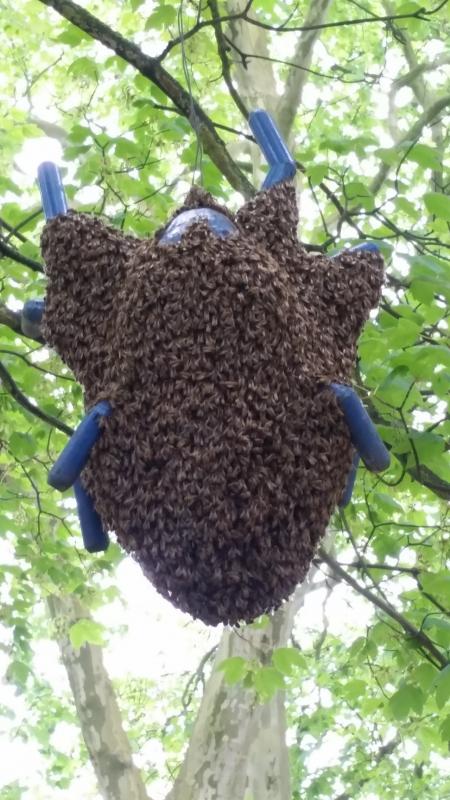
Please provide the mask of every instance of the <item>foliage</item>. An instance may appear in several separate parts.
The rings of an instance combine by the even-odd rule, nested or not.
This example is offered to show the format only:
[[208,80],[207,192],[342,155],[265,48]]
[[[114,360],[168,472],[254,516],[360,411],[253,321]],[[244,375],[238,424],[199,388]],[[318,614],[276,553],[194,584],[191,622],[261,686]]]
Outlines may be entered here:
[[[227,683],[255,693],[256,702],[266,702],[279,690],[286,691],[294,798],[445,797],[450,793],[450,776],[445,761],[450,741],[450,590],[448,501],[450,497],[449,418],[450,354],[448,334],[450,208],[446,110],[450,105],[449,58],[442,43],[449,28],[449,5],[370,1],[365,4],[336,2],[330,6],[290,135],[301,178],[301,240],[330,254],[366,238],[380,243],[389,267],[381,309],[367,324],[359,346],[360,359],[355,382],[393,455],[388,473],[375,477],[360,469],[352,504],[333,519],[334,550],[318,553],[316,581],[325,585],[323,630],[311,629],[302,613],[297,620],[294,645],[247,660],[234,656],[221,664]],[[255,156],[242,115],[230,92],[249,104],[238,69],[269,70],[280,88],[304,72],[292,65],[309,5],[301,0],[286,19],[286,4],[265,0],[252,4],[269,50],[266,56],[233,48],[233,26],[211,24],[211,13],[229,14],[231,5],[141,1],[89,3],[89,10],[148,54],[164,56],[160,62],[177,83],[171,97],[132,64],[129,47],[119,54],[65,19],[38,0],[1,0],[2,60],[0,146],[0,226],[1,334],[0,453],[1,619],[7,662],[6,678],[33,711],[20,733],[37,743],[48,764],[46,781],[58,787],[69,786],[88,755],[79,742],[70,758],[55,747],[49,719],[73,725],[75,718],[65,691],[53,694],[50,682],[36,671],[35,645],[49,636],[42,605],[51,594],[72,593],[94,612],[116,597],[114,571],[122,556],[114,544],[104,556],[90,557],[82,549],[70,491],[61,497],[46,485],[47,471],[67,439],[58,421],[74,427],[82,413],[82,393],[65,366],[44,346],[21,335],[17,313],[25,300],[46,292],[38,244],[42,223],[38,194],[26,155],[32,141],[39,150],[47,133],[56,138],[62,151],[64,180],[70,202],[142,237],[159,228],[191,184],[199,151],[203,186],[235,208],[241,200],[234,189],[251,181]],[[143,766],[149,784],[176,769],[193,722],[193,709],[185,713],[181,684],[137,687],[133,679],[118,691],[134,749],[140,750],[145,739],[160,739],[167,770],[154,765],[151,754]],[[182,94],[188,83],[217,136],[215,148],[202,128],[198,142]],[[87,618],[74,624],[70,632],[74,648],[108,639],[101,624]],[[333,600],[349,607],[347,626],[337,634],[326,618]],[[22,797],[22,787],[13,783],[0,790],[2,800]],[[230,146],[236,173],[223,158],[224,143]],[[274,105],[259,86],[257,101]],[[274,104],[279,112],[283,101],[281,90]],[[42,411],[39,419],[23,398]],[[326,767],[325,748],[335,754]]]

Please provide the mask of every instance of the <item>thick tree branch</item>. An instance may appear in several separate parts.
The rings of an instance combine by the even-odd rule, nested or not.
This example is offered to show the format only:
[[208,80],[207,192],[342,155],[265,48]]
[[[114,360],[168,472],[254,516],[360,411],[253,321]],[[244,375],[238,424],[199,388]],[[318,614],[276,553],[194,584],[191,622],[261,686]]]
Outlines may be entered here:
[[[450,95],[445,95],[438,99],[424,111],[407,133],[395,144],[399,148],[412,142],[417,142],[420,138],[425,127],[436,124],[437,119],[442,110],[450,105]],[[376,195],[386,179],[392,167],[384,162],[373,179],[369,187],[372,194]]]
[[[247,16],[250,10],[244,0],[227,0],[227,8],[232,18],[234,14],[236,19],[229,20],[224,37],[227,49],[233,48],[240,58],[233,57],[233,74],[238,88],[239,94],[245,106],[249,109],[263,107],[276,118],[276,109],[278,98],[275,77],[272,67],[268,60],[269,54],[269,43],[267,35],[264,31],[250,25]],[[256,63],[259,58],[264,59],[263,63]],[[246,53],[255,54],[247,57]]]
[[35,260],[23,255],[18,251],[0,239],[0,258],[3,256],[11,259],[37,272],[43,273],[44,271],[42,264]]
[[[450,55],[447,53],[439,54],[433,62],[420,64],[411,40],[406,30],[399,31],[396,26],[397,38],[402,48],[410,70],[408,74],[395,81],[390,94],[390,116],[394,119],[394,98],[397,91],[403,86],[410,86],[424,111],[437,100],[437,93],[433,91],[433,87],[426,81],[424,76],[425,72],[436,69],[450,62]],[[443,123],[439,118],[436,123],[431,126],[431,134],[442,164],[444,156]],[[437,191],[441,190],[443,185],[443,176],[441,167],[433,170],[433,182]],[[389,0],[385,0],[385,6],[387,13],[392,13],[392,5]]]
[[135,68],[146,78],[160,88],[190,122],[194,130],[198,132],[204,151],[231,185],[235,189],[247,198],[256,193],[252,185],[230,156],[223,141],[218,135],[212,122],[200,106],[178,82],[163,67],[158,59],[148,56],[133,42],[126,39],[89,12],[70,0],[38,0],[45,5],[52,7],[63,17],[111,50]]
[[371,591],[357,582],[352,576],[347,573],[331,555],[322,548],[319,551],[319,557],[332,570],[332,575],[348,584],[359,594],[363,596],[378,608],[398,623],[406,634],[416,640],[420,645],[422,649],[426,651],[441,668],[446,667],[448,662],[444,655],[434,644],[425,633],[417,628],[402,614],[396,610],[393,606],[386,602]]
[[308,76],[307,70],[311,65],[314,47],[321,33],[321,29],[309,27],[324,23],[326,15],[333,0],[311,0],[305,19],[305,26],[309,30],[304,30],[299,38],[292,61],[296,64],[301,65],[301,69],[291,66],[286,79],[284,93],[279,102],[277,118],[283,136],[288,140]]
[[73,429],[57,418],[49,414],[31,402],[21,391],[4,365],[0,361],[0,379],[8,393],[15,399],[18,404],[28,412],[50,425],[58,429],[69,436],[73,434]]
[[[419,467],[415,466],[410,467],[406,470],[416,481],[430,490],[435,494],[445,500],[450,500],[450,484],[446,481],[438,476],[427,467],[422,464]],[[400,456],[399,460],[402,460]]]

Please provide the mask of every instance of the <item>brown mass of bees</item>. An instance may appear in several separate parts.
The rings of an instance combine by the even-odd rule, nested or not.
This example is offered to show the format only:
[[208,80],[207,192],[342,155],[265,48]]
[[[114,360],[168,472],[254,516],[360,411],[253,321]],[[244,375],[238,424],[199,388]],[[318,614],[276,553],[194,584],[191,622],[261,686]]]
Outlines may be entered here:
[[192,189],[182,209],[205,206],[218,209],[232,218],[239,232],[227,238],[218,238],[203,221],[193,224],[176,245],[158,243],[159,237],[140,241],[104,225],[98,218],[72,212],[54,219],[45,226],[41,244],[49,278],[43,333],[84,387],[87,408],[104,398],[114,407],[82,477],[106,528],[114,530],[121,545],[135,557],[156,589],[176,606],[209,624],[246,622],[278,606],[305,577],[315,551],[345,485],[353,453],[348,430],[328,382],[349,382],[355,362],[357,338],[371,308],[378,303],[383,276],[382,258],[372,252],[343,253],[337,260],[306,252],[297,241],[298,214],[294,188],[286,182],[258,194],[233,216],[201,189]]

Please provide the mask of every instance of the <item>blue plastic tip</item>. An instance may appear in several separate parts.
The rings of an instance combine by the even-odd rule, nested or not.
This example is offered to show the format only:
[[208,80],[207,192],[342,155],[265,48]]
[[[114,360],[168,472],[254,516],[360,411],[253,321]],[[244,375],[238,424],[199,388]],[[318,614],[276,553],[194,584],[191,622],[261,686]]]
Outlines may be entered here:
[[38,181],[41,194],[43,209],[46,220],[50,220],[56,216],[67,213],[68,207],[59,171],[56,165],[52,162],[43,162],[38,168]]
[[25,302],[22,311],[22,317],[32,324],[37,324],[41,323],[45,307],[45,300],[41,299],[32,299]]
[[360,458],[359,454],[355,453],[349,473],[348,473],[346,485],[343,494],[339,503],[339,508],[343,508],[347,506],[351,499],[356,479],[358,466],[359,466]]
[[223,238],[239,231],[231,220],[225,215],[213,209],[202,207],[187,210],[177,215],[169,224],[159,240],[159,244],[174,244],[178,243],[183,235],[191,225],[201,221],[205,221],[213,232],[219,237]]
[[249,125],[255,138],[265,157],[270,169],[263,184],[263,189],[266,189],[284,180],[292,179],[296,171],[296,164],[290,153],[284,140],[271,116],[265,110],[255,110],[249,114]]
[[102,418],[110,415],[112,410],[111,404],[107,401],[102,401],[94,406],[84,418],[71,437],[68,443],[49,472],[48,479],[48,484],[60,491],[65,491],[75,483],[88,461],[93,447],[98,440],[101,434],[100,422]]
[[39,340],[41,339],[41,324],[45,308],[45,301],[42,299],[33,299],[27,301],[22,308],[21,317],[21,324],[22,332],[27,336]]
[[353,444],[367,468],[374,472],[380,472],[388,468],[390,461],[390,455],[360,399],[353,388],[339,383],[331,383],[330,387],[336,396],[345,418]]
[[82,485],[80,480],[76,480],[74,484],[74,489],[84,546],[88,552],[93,553],[104,551],[108,548],[109,542],[108,534],[104,530],[101,519],[98,513],[95,509],[92,499]]

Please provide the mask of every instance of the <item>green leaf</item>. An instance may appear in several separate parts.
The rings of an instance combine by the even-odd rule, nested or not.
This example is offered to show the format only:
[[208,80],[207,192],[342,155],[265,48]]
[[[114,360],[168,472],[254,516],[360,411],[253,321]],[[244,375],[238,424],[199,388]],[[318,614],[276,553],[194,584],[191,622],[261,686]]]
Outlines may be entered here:
[[224,678],[227,683],[231,685],[242,681],[249,668],[248,661],[241,657],[235,656],[224,660],[219,664],[218,669],[224,672]]
[[125,138],[121,138],[116,142],[115,147],[115,153],[118,158],[125,159],[135,158],[141,154],[141,150],[140,146],[133,141]]
[[447,701],[450,697],[450,665],[448,665],[440,672],[435,681],[436,689],[436,702],[439,709],[440,709],[445,705]]
[[307,168],[306,173],[307,176],[311,182],[312,185],[315,186],[319,184],[323,181],[326,176],[328,172],[328,165],[324,164],[314,164]]
[[349,203],[361,205],[366,210],[371,210],[374,205],[374,200],[373,195],[368,187],[360,181],[351,181],[345,185],[345,197]]
[[366,682],[360,679],[354,679],[349,681],[343,688],[343,692],[348,700],[353,701],[362,696],[367,692],[368,686]]
[[391,696],[388,704],[394,718],[398,720],[406,719],[411,712],[421,713],[423,707],[424,699],[422,691],[418,688],[410,684],[406,684]]
[[424,202],[429,213],[443,220],[450,221],[450,196],[435,192],[434,192],[424,194]]
[[422,572],[420,575],[420,582],[424,590],[432,595],[441,594],[445,594],[450,597],[450,571],[440,571],[438,572]]
[[85,644],[91,644],[100,646],[104,646],[104,627],[99,623],[91,619],[83,618],[73,624],[69,630],[69,635],[71,643],[74,649],[78,649]]
[[284,679],[282,674],[276,669],[272,667],[264,666],[254,672],[254,685],[259,695],[263,698],[268,699],[274,695],[278,690],[284,688]]
[[435,628],[446,631],[450,631],[450,620],[436,615],[430,615],[424,620],[423,627],[424,629],[428,629]]
[[410,679],[418,684],[421,689],[426,695],[433,685],[436,678],[436,669],[430,663],[423,663],[414,670],[411,674]]
[[450,716],[447,716],[443,721],[440,726],[440,731],[442,738],[444,742],[450,742]]
[[37,444],[29,434],[25,434],[18,432],[12,432],[10,439],[10,445],[16,456],[33,455],[36,453]]
[[407,159],[414,161],[424,168],[430,168],[434,170],[438,170],[442,167],[437,149],[424,144],[418,143],[407,152]]
[[97,78],[98,72],[98,66],[94,60],[86,56],[81,56],[73,61],[67,72],[75,77],[90,78]]
[[258,630],[259,629],[264,629],[268,627],[270,620],[269,616],[267,615],[262,615],[258,618],[254,621],[255,622],[250,623],[248,627]]
[[407,0],[409,1],[403,3],[396,8],[396,14],[413,14],[422,10],[423,6],[420,5],[412,0]]
[[305,658],[297,648],[289,647],[275,649],[272,656],[272,661],[275,668],[284,675],[291,675],[295,672],[296,668],[302,668],[304,669],[308,666]]
[[69,23],[69,24],[62,33],[55,37],[55,41],[70,45],[70,46],[75,47],[80,44],[84,40],[90,39],[89,34],[85,32],[76,26]]
[[399,196],[395,198],[395,203],[398,209],[408,216],[413,219],[417,218],[419,211],[419,206],[415,205],[409,200],[405,197]]
[[158,9],[149,16],[144,26],[145,30],[164,28],[167,26],[174,24],[177,18],[177,12],[174,6],[168,5],[161,5]]

